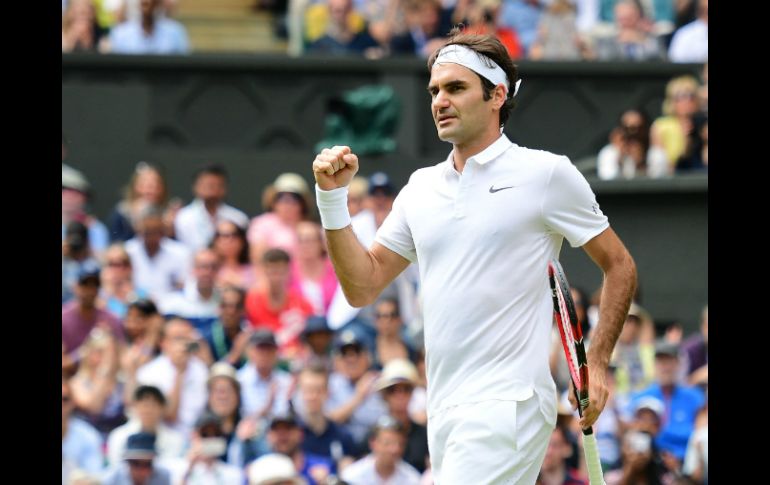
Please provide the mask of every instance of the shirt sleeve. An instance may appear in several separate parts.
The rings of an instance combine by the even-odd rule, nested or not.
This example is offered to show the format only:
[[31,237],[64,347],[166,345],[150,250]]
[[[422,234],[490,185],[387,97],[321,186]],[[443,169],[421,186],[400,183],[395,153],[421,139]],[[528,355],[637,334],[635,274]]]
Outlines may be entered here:
[[569,242],[572,247],[580,247],[609,227],[608,219],[602,212],[594,194],[585,178],[570,161],[567,157],[559,157],[552,170],[551,175],[547,183],[542,206],[542,214],[546,225],[550,231],[563,235]]
[[377,232],[374,240],[413,263],[417,263],[417,258],[416,249],[409,225],[406,216],[405,207],[409,200],[410,186],[408,183],[395,198],[392,209]]

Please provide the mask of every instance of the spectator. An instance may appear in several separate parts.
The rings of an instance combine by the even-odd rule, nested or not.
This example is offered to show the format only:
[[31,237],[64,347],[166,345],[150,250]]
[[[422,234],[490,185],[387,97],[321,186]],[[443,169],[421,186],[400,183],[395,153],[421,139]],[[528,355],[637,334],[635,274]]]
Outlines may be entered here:
[[669,58],[672,62],[691,63],[704,63],[708,61],[708,0],[696,0],[698,4],[698,15],[696,20],[683,26],[676,31],[673,36],[669,48]]
[[165,468],[154,462],[158,454],[155,448],[156,435],[150,433],[140,432],[128,436],[125,450],[122,454],[125,463],[114,467],[106,474],[101,483],[105,485],[171,485],[170,473]]
[[313,306],[313,315],[325,315],[330,305],[338,284],[335,272],[326,250],[323,230],[318,223],[307,221],[302,221],[296,227],[298,242],[296,257],[292,261],[291,267],[292,273],[292,286]]
[[461,23],[467,26],[462,30],[479,34],[491,34],[498,38],[507,50],[512,59],[520,59],[524,57],[524,51],[516,31],[508,27],[499,25],[498,21],[500,10],[501,0],[465,0],[457,3],[453,13],[453,19],[457,19],[454,23]]
[[100,284],[99,272],[97,268],[85,268],[80,272],[75,289],[75,299],[62,306],[62,341],[66,348],[66,352],[72,356],[76,362],[80,360],[78,350],[94,328],[101,327],[113,334],[119,341],[123,342],[123,332],[119,319],[110,313],[97,307],[97,300]]
[[662,105],[663,116],[656,119],[651,126],[650,137],[651,144],[663,148],[670,166],[674,167],[686,150],[688,137],[695,127],[694,118],[699,108],[697,100],[698,84],[695,78],[689,75],[676,77],[667,83],[666,90],[666,97]]
[[301,338],[304,347],[301,355],[301,359],[295,361],[300,368],[313,364],[322,366],[329,372],[333,371],[333,357],[332,353],[333,349],[332,345],[334,336],[334,332],[329,327],[326,318],[321,316],[310,316],[306,321],[305,326]]
[[544,485],[588,485],[588,482],[582,478],[576,469],[567,467],[567,460],[573,453],[573,449],[570,441],[568,437],[569,432],[562,426],[557,425],[551,435],[539,476],[540,483]]
[[695,172],[699,171],[707,173],[708,167],[708,120],[706,116],[699,113],[693,117],[693,128],[688,135],[684,152],[677,162],[676,169],[676,173]]
[[67,225],[72,221],[78,221],[88,228],[88,244],[94,257],[99,258],[108,245],[108,231],[105,225],[89,213],[88,203],[91,196],[91,187],[83,174],[79,171],[62,164],[62,240],[65,239]]
[[215,280],[219,266],[219,260],[215,252],[210,249],[201,249],[196,251],[194,258],[192,276],[186,279],[183,291],[166,295],[160,302],[161,313],[166,316],[179,316],[189,321],[203,336],[211,333],[211,326],[218,316],[220,295],[215,286]]
[[616,367],[615,376],[617,384],[615,389],[622,395],[628,395],[632,392],[636,392],[646,387],[653,382],[655,374],[655,353],[654,344],[641,341],[642,326],[647,312],[637,304],[632,303],[612,356],[612,364]]
[[97,24],[95,9],[92,0],[71,0],[64,11],[62,17],[62,53],[79,52],[94,52],[104,50],[104,45],[103,38],[105,38],[106,31]]
[[171,472],[173,483],[182,483],[186,485],[241,485],[245,482],[241,468],[223,462],[220,457],[225,454],[227,446],[221,420],[218,416],[205,411],[197,420],[190,441],[190,447],[186,458],[169,461],[168,465]]
[[438,0],[404,0],[403,7],[407,30],[402,34],[394,36],[390,39],[390,51],[392,55],[400,55],[417,56],[426,58],[437,49],[444,45],[448,33],[451,28],[451,11],[443,10]]
[[310,364],[299,372],[298,382],[299,392],[299,405],[295,408],[299,409],[300,426],[304,436],[301,447],[304,452],[328,458],[340,469],[353,462],[353,457],[356,452],[352,438],[344,428],[327,418],[324,409],[329,399],[328,385],[329,375],[327,370],[317,364]]
[[588,47],[578,31],[576,16],[576,8],[573,2],[569,0],[553,0],[547,7],[540,19],[537,36],[530,48],[529,58],[533,60],[577,60],[588,56]]
[[144,289],[135,287],[133,281],[133,274],[130,256],[121,242],[109,246],[104,255],[104,265],[101,271],[101,286],[100,297],[105,303],[105,308],[112,313],[122,319],[126,316],[129,303],[141,298],[145,298],[149,295]]
[[611,35],[597,38],[595,47],[596,55],[599,60],[623,60],[630,61],[663,60],[665,52],[659,39],[650,32],[639,4],[634,0],[620,0],[614,5],[615,19],[615,28]]
[[[122,351],[121,364],[123,375],[127,377],[135,377],[137,369],[151,360],[158,354],[160,338],[164,321],[151,299],[139,299],[129,304],[124,324],[124,330],[128,346]],[[127,385],[125,402],[130,401],[132,389]]]
[[414,357],[414,353],[410,346],[403,340],[403,322],[400,315],[398,301],[392,298],[381,298],[375,305],[375,324],[377,332],[374,348],[373,363],[376,368],[382,368],[389,362],[394,359],[403,359],[412,360]]
[[691,385],[701,385],[708,382],[708,306],[705,306],[701,313],[701,322],[699,331],[688,338],[681,344],[680,350],[682,366],[685,372],[687,382]]
[[682,468],[682,473],[690,477],[700,483],[708,483],[708,402],[707,400],[705,406],[700,410],[696,419],[695,428],[689,440]]
[[113,467],[118,466],[125,455],[125,451],[130,437],[138,433],[152,434],[155,438],[154,445],[157,457],[164,460],[182,457],[187,443],[187,437],[164,423],[164,416],[166,412],[167,401],[160,389],[154,386],[143,385],[136,388],[130,400],[130,418],[128,422],[112,430],[107,439],[107,454],[109,465]]
[[165,236],[163,214],[157,207],[146,207],[140,216],[138,229],[136,237],[126,242],[125,248],[131,259],[133,269],[134,283],[137,287],[144,288],[153,300],[158,301],[171,292],[182,288],[185,280],[190,271],[192,257],[186,246]]
[[619,125],[610,132],[610,144],[606,145],[599,153],[597,162],[599,178],[605,180],[622,178],[629,179],[641,176],[647,176],[653,178],[660,178],[669,174],[670,169],[665,152],[658,146],[650,145],[649,134],[649,123],[646,116],[640,109],[630,109],[623,112],[619,121]]
[[206,336],[207,342],[214,360],[226,362],[239,370],[246,362],[245,354],[249,338],[253,332],[245,318],[245,309],[244,305],[245,295],[244,291],[240,288],[232,286],[227,286],[221,289],[219,307],[219,318],[212,323],[210,331]]
[[304,327],[306,318],[313,313],[313,308],[295,288],[289,287],[290,273],[290,258],[288,253],[280,249],[270,249],[263,255],[263,270],[267,284],[265,288],[254,288],[247,293],[245,305],[247,317],[253,326],[257,328],[266,328],[275,333],[281,358],[288,361],[298,358],[301,348],[300,336]]
[[367,179],[359,175],[355,175],[348,186],[348,210],[351,218],[355,216],[364,209],[364,203],[368,190],[368,183]]
[[306,485],[305,480],[300,477],[291,459],[283,454],[277,453],[271,453],[262,456],[253,462],[248,467],[248,485],[273,485],[277,484],[292,485]]
[[605,474],[606,485],[645,484],[663,484],[672,483],[678,467],[675,459],[671,461],[671,456],[658,448],[656,437],[659,433],[661,428],[661,421],[666,411],[665,406],[659,399],[648,396],[635,403],[634,417],[623,437],[622,452],[622,468],[611,471]]
[[[353,0],[330,0],[325,4],[319,4],[328,10],[326,16],[325,29],[323,34],[308,46],[307,52],[330,55],[371,54],[373,49],[380,46],[369,33],[366,23],[356,21],[360,16],[353,8]],[[313,10],[308,10],[308,14],[312,14]]]
[[373,428],[369,443],[372,453],[352,464],[343,470],[341,478],[352,485],[367,485],[383,483],[397,483],[401,485],[420,485],[421,475],[410,465],[402,460],[403,453],[406,441],[406,433],[400,422],[390,416],[384,415],[378,420]]
[[387,412],[386,405],[375,389],[378,373],[370,370],[371,364],[370,354],[361,338],[351,330],[344,330],[338,337],[336,344],[338,359],[337,370],[331,374],[329,383],[330,399],[327,405],[327,416],[336,423],[342,425],[351,435],[358,450],[363,450],[366,443],[367,434],[378,418]]
[[499,21],[498,22],[500,26],[509,28],[516,32],[523,46],[525,55],[529,57],[529,51],[537,38],[538,28],[543,11],[542,1],[538,0],[505,0],[502,5]]
[[85,225],[78,221],[71,221],[67,226],[64,240],[62,246],[62,304],[70,301],[74,295],[73,291],[80,273],[89,269],[98,270],[99,264],[92,254],[89,244],[88,235],[88,230]]
[[109,332],[96,326],[90,333],[88,337],[79,350],[81,357],[81,363],[75,376],[70,380],[72,396],[78,411],[78,415],[98,430],[105,439],[110,430],[126,422],[123,411],[122,384],[118,382],[117,375],[119,367],[119,348],[116,340]]
[[137,20],[128,20],[116,26],[111,30],[109,40],[109,51],[113,53],[124,54],[189,54],[189,41],[184,26],[178,22],[161,16],[159,9],[162,0],[141,0],[141,18]]
[[124,191],[124,197],[113,209],[109,219],[111,241],[126,241],[134,237],[142,213],[148,206],[154,206],[164,212],[166,225],[166,236],[173,237],[173,227],[167,223],[174,221],[169,204],[169,197],[167,183],[160,167],[143,161],[137,164]]
[[75,406],[69,382],[62,377],[62,460],[70,463],[73,468],[80,469],[93,474],[100,473],[103,460],[101,449],[102,441],[98,431],[84,421],[72,416]]
[[206,399],[206,382],[208,378],[208,369],[202,360],[195,355],[197,349],[194,338],[194,327],[184,319],[174,317],[165,323],[161,340],[162,354],[138,369],[136,379],[139,384],[153,385],[161,389],[168,401],[166,420],[177,430],[186,434],[191,430],[195,421],[205,407]]
[[[115,19],[119,21],[127,21],[140,20],[142,15],[141,4],[141,0],[112,0],[112,14]],[[161,0],[158,10],[159,14],[169,17],[173,16],[176,10],[179,0]]]
[[403,454],[403,460],[422,473],[426,470],[429,454],[426,427],[413,421],[409,413],[409,407],[417,379],[417,371],[415,367],[409,360],[401,359],[393,359],[386,364],[376,386],[381,393],[388,409],[388,414],[400,422],[406,433],[407,438]]
[[[237,379],[235,370],[230,364],[223,362],[217,362],[211,368],[207,383],[208,393],[208,398],[205,411],[216,415],[220,420],[223,434],[229,447],[234,438],[236,429],[241,419],[241,390],[240,383]],[[227,459],[223,454],[222,459]]]
[[208,247],[214,238],[219,221],[228,220],[244,228],[249,222],[248,216],[240,210],[228,205],[224,202],[227,196],[228,174],[224,167],[215,163],[202,168],[195,173],[193,184],[194,200],[178,212],[174,222],[176,238],[192,251]]
[[220,266],[216,278],[216,286],[220,288],[230,285],[247,290],[257,285],[257,270],[250,262],[250,251],[245,229],[232,221],[222,220],[217,225],[215,234],[210,246],[213,251],[218,255]]
[[288,402],[292,378],[287,372],[276,368],[277,360],[277,344],[274,334],[268,330],[261,329],[254,332],[249,339],[247,351],[249,363],[243,366],[237,373],[237,378],[241,385],[242,399],[242,415],[255,422],[271,414],[284,414],[288,412]]
[[304,178],[294,173],[283,173],[276,178],[275,182],[264,190],[262,197],[262,204],[266,212],[252,219],[248,229],[247,235],[250,245],[252,263],[256,265],[262,263],[262,257],[268,249],[277,248],[285,250],[290,256],[296,254],[298,244],[296,230],[296,226],[300,221],[308,219],[312,202],[308,185]]
[[677,347],[667,343],[661,343],[656,347],[655,356],[655,382],[646,389],[633,396],[631,402],[632,406],[638,407],[638,403],[644,398],[653,397],[665,403],[665,413],[658,413],[662,417],[661,430],[656,439],[656,443],[662,451],[670,452],[681,463],[684,457],[688,441],[693,431],[697,412],[704,404],[703,392],[698,388],[683,386],[677,382],[679,374],[679,356]]
[[308,481],[309,485],[318,485],[326,483],[327,478],[336,472],[336,467],[332,459],[324,456],[315,455],[304,451],[301,446],[303,439],[303,431],[293,414],[287,414],[273,416],[270,421],[270,425],[267,434],[267,440],[271,451],[290,457],[296,470]]
[[147,162],[139,162],[134,171],[124,192],[124,197],[114,208],[108,220],[111,241],[127,241],[135,236],[141,215],[148,206],[155,206],[164,213],[164,221],[166,225],[166,235],[170,237],[174,234],[172,226],[174,205],[169,206],[169,195],[166,180],[160,168]]

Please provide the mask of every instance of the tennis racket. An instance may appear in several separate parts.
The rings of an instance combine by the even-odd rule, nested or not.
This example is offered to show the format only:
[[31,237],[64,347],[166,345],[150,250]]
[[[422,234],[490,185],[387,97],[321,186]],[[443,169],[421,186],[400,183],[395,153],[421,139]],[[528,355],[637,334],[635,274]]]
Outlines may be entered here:
[[[575,307],[567,280],[563,270],[558,260],[554,259],[548,265],[549,282],[551,287],[554,311],[567,361],[580,416],[589,403],[588,388],[588,368],[581,327],[576,314]],[[589,477],[590,485],[605,485],[598,453],[596,438],[591,427],[583,430],[583,445]]]

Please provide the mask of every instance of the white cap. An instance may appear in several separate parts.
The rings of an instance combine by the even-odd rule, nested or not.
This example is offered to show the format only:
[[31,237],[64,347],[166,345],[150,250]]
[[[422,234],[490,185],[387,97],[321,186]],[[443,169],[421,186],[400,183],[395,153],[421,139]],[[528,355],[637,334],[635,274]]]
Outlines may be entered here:
[[376,384],[376,390],[380,391],[386,388],[399,383],[407,383],[415,386],[418,379],[416,367],[409,360],[403,359],[392,359],[384,367],[381,375]]
[[248,475],[249,485],[270,485],[281,482],[288,481],[296,485],[307,485],[307,483],[297,472],[291,459],[284,455],[276,453],[271,453],[262,456],[251,463],[248,467]]

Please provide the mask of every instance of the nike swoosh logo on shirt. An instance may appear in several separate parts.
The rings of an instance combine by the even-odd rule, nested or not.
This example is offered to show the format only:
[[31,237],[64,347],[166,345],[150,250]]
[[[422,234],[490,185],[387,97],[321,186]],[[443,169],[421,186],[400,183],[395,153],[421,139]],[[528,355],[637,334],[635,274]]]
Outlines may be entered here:
[[495,193],[499,191],[511,188],[514,188],[515,186],[502,187],[498,188],[494,188],[494,185],[492,185],[491,187],[490,185],[489,192],[491,193]]

